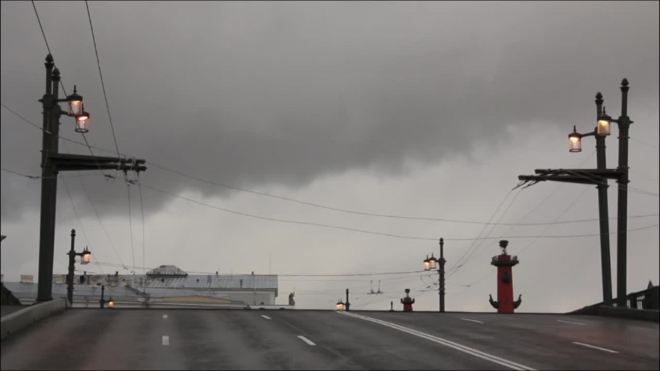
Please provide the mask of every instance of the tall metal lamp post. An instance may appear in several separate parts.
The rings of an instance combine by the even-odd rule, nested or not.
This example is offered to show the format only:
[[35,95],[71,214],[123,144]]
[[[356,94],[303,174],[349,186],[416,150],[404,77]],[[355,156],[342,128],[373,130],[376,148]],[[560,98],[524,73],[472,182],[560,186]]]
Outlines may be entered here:
[[[597,152],[597,169],[539,169],[535,170],[536,175],[520,175],[519,179],[526,182],[554,181],[596,185],[598,189],[600,232],[603,302],[606,306],[612,304],[612,286],[610,258],[608,202],[607,197],[607,179],[617,180],[618,186],[617,239],[617,306],[627,307],[627,206],[629,175],[628,157],[629,147],[629,127],[633,122],[628,116],[628,101],[629,81],[624,78],[621,83],[621,114],[617,120],[607,115],[603,106],[603,98],[601,93],[596,94],[597,123],[594,131],[584,134],[578,133],[575,126],[569,137],[569,152],[580,153],[582,149],[582,138],[595,135]],[[606,164],[605,139],[610,133],[611,122],[617,123],[619,130],[618,167],[614,169],[607,169]]]
[[80,256],[82,265],[90,264],[91,260],[91,253],[87,247],[80,253],[75,252],[75,238],[76,234],[75,229],[72,229],[71,234],[71,248],[68,253],[69,257],[69,261],[67,281],[67,299],[71,306],[73,305],[74,276],[75,264],[75,257]]
[[[37,302],[52,300],[52,279],[54,259],[54,249],[56,218],[57,178],[59,171],[107,170],[136,171],[146,171],[145,160],[70,154],[59,154],[59,137],[60,116],[65,115],[75,118],[75,131],[82,134],[89,132],[89,124],[90,114],[84,110],[83,97],[78,94],[74,85],[74,93],[63,99],[59,98],[60,72],[54,65],[53,55],[48,54],[45,65],[46,69],[46,87],[44,96],[38,101],[42,103],[43,115],[43,128],[41,170],[41,208]],[[66,111],[62,110],[59,103],[67,103],[68,107]]]
[[101,310],[102,309],[103,309],[105,305],[106,304],[107,304],[109,308],[114,308],[115,304],[111,296],[108,300],[105,300],[104,295],[105,288],[103,284],[101,287],[101,298],[99,301]]
[[440,237],[439,241],[440,251],[440,258],[436,259],[432,253],[431,258],[424,259],[424,270],[427,271],[438,269],[439,279],[438,286],[439,284],[439,312],[444,314],[445,310],[445,265],[446,261],[444,258],[444,239]]

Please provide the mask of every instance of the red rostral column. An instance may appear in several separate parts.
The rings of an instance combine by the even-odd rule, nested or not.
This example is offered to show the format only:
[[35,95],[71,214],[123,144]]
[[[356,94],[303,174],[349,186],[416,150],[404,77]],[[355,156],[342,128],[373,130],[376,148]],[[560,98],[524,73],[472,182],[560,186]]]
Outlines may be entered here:
[[494,302],[490,294],[490,304],[501,313],[514,313],[514,309],[517,309],[521,303],[521,295],[514,303],[513,296],[513,288],[512,267],[519,263],[517,256],[512,257],[507,254],[506,248],[508,244],[507,240],[502,240],[499,242],[502,253],[498,256],[493,257],[491,264],[498,268],[497,276],[498,292],[498,300]]

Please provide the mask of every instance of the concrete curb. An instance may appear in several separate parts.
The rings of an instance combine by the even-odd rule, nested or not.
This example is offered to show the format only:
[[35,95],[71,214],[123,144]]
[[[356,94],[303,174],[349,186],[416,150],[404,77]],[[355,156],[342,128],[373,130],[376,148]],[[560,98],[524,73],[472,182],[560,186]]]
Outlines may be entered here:
[[1,339],[3,340],[9,336],[14,334],[27,327],[33,323],[65,310],[67,307],[66,299],[55,299],[50,301],[33,305],[1,318]]

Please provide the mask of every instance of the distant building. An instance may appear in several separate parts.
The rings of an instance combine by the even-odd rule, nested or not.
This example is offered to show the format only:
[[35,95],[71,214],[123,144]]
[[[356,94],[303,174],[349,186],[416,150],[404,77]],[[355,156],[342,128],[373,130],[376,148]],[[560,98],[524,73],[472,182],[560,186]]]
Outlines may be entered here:
[[[231,275],[210,274],[206,275],[190,275],[176,266],[162,265],[142,275],[121,275],[117,274],[99,275],[76,275],[74,279],[74,302],[82,301],[99,302],[101,285],[105,285],[105,295],[118,302],[122,301],[131,302],[168,303],[184,305],[207,304],[258,305],[274,305],[278,294],[278,275],[239,274]],[[22,301],[29,302],[37,297],[37,285],[26,280],[19,282],[5,282],[6,286]],[[66,297],[66,275],[59,274],[53,276],[53,297]]]

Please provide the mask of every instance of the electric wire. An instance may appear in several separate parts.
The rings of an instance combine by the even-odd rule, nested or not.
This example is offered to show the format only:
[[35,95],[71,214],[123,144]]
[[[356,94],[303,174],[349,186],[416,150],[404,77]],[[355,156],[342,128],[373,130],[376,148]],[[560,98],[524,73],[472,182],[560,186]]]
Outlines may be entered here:
[[[101,218],[97,208],[93,200],[90,195],[83,179],[81,179],[81,184],[84,191],[91,205],[95,215],[105,234],[111,247],[120,263],[125,269],[125,264],[118,253],[116,248]],[[64,141],[64,145],[67,152],[70,153],[70,150]]]
[[[492,226],[492,227],[484,239],[480,240],[480,241],[476,246],[474,250],[466,257],[464,261],[451,272],[447,275],[446,279],[448,279],[455,274],[470,261],[481,248],[486,240],[492,233],[498,225],[497,224]],[[499,217],[496,223],[499,223],[501,220],[507,213],[518,197],[522,193],[522,188],[520,188],[503,212]]]
[[635,138],[630,137],[629,139],[633,141],[649,147],[658,148],[660,148],[660,146],[659,146],[656,144],[649,143]]
[[[540,226],[551,224],[567,224],[595,222],[600,220],[597,218],[583,219],[560,221],[556,223],[541,222],[535,223],[498,223],[500,224],[477,221],[461,220],[445,219],[401,216],[402,218],[408,218],[422,220],[445,221],[450,222],[485,225],[497,225],[517,227]],[[114,154],[116,152],[104,148],[80,142],[61,136],[59,138],[71,143],[105,152]],[[2,103],[3,108],[4,107],[27,123],[42,131],[45,130],[26,119]],[[658,216],[658,214],[646,214],[644,215],[639,215],[629,216],[629,218],[644,218]],[[177,171],[168,169],[149,161],[149,165],[161,168],[174,173],[178,173]],[[536,206],[537,208],[548,199],[551,195],[548,195],[541,203]],[[193,179],[213,183],[213,182],[193,177],[190,177]],[[363,213],[372,216],[380,216],[380,214]],[[110,179],[114,179],[114,176],[107,174],[105,176]],[[120,154],[125,158],[130,156],[124,154]],[[610,220],[617,220],[613,216]],[[391,215],[394,217],[399,218],[400,216]]]
[[[580,174],[584,171],[565,170],[566,172],[598,184],[604,185],[608,185],[607,180],[600,180],[603,178],[588,173],[584,174]],[[649,196],[660,197],[660,194],[655,193],[630,186],[631,185],[618,184],[618,187],[623,190],[626,190],[633,193],[643,194]]]
[[[451,272],[454,267],[460,267],[463,261],[472,248],[476,245],[479,237],[484,233],[487,228],[489,224],[486,224],[482,229],[477,237],[467,250],[463,254],[452,266],[448,268],[448,272]],[[492,220],[509,197],[514,190],[510,190],[503,199],[498,206],[495,211],[491,216],[488,221],[488,223]]]
[[[318,223],[294,220],[279,219],[255,215],[231,210],[212,205],[183,196],[178,195],[143,184],[142,186],[146,188],[169,196],[186,200],[190,202],[229,213],[257,219],[282,223],[294,224],[312,226],[341,230],[373,235],[410,240],[415,240],[436,241],[436,237],[424,237],[399,235],[374,231],[364,230],[354,228]],[[504,239],[521,239],[538,238],[534,235],[519,235],[517,236],[507,236],[485,237],[485,239],[493,240]],[[575,235],[556,235],[544,236],[541,238],[575,238],[596,236],[601,234],[577,234]],[[466,238],[457,237],[455,238],[445,238],[445,241],[473,241],[481,239],[481,237],[476,238],[464,237]],[[633,231],[651,228],[657,226],[657,224],[644,227]]]
[[[92,244],[91,241],[88,237],[85,230],[83,223],[80,217],[72,197],[65,179],[62,179],[63,184],[71,204],[74,214],[80,225],[82,233],[86,241],[86,245],[91,248]],[[95,264],[103,273],[103,269],[97,260]],[[93,247],[91,251],[94,251]]]
[[[52,58],[52,53],[46,36],[45,31],[43,26],[38,12],[34,0],[31,1],[41,32],[47,48],[48,52],[51,56]],[[60,80],[60,85],[65,96],[67,95],[64,85],[62,80]]]
[[139,173],[138,171],[137,176],[137,180],[139,195],[140,205],[141,209],[142,225],[142,265],[146,267],[146,262],[145,258],[146,252],[146,244],[145,239],[146,241],[145,232],[145,220],[144,207],[142,193],[142,188]]
[[130,239],[132,254],[133,267],[133,271],[134,273],[136,269],[135,258],[134,243],[133,238],[132,219],[131,202],[130,187],[130,183],[126,182],[127,191],[128,197],[128,209],[129,221]]
[[85,0],[85,3],[87,11],[90,28],[96,57],[99,74],[106,107],[110,124],[117,155],[121,157],[116,136],[113,122],[110,109],[103,77],[97,45],[90,11],[89,6],[87,0]]

